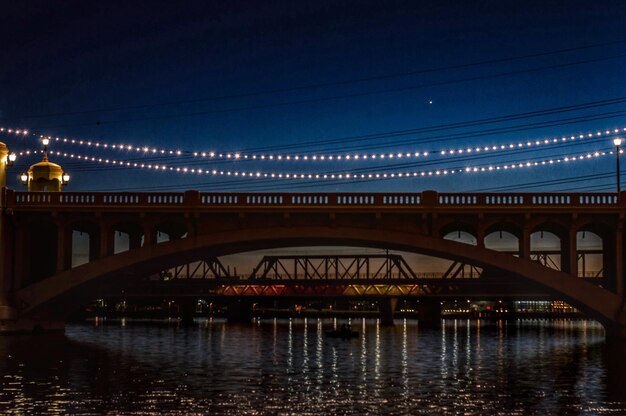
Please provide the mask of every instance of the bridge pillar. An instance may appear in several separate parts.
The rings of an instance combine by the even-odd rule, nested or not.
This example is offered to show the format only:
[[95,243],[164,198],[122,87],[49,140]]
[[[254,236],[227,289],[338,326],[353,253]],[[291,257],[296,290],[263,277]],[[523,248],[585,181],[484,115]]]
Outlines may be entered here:
[[142,236],[140,232],[139,233],[135,232],[129,232],[129,248],[130,250],[140,248],[141,246],[141,238]]
[[577,241],[577,231],[572,226],[568,231],[567,240],[562,248],[563,255],[562,260],[562,270],[568,273],[574,277],[578,277],[578,264]]
[[23,277],[25,274],[25,232],[23,228],[14,228],[12,235],[14,235],[14,256],[13,279],[13,290],[17,290],[23,287]]
[[617,314],[616,318],[613,322],[605,323],[604,326],[607,338],[613,340],[626,341],[626,306],[622,305],[622,310]]
[[623,258],[624,252],[623,237],[623,223],[621,219],[615,232],[615,245],[614,264],[613,268],[615,277],[615,289],[617,294],[624,298],[624,275]]
[[253,312],[252,302],[249,300],[242,299],[238,299],[230,303],[229,302],[227,313],[227,321],[230,323],[250,323],[252,319],[252,310]]
[[107,224],[102,224],[100,228],[100,232],[99,251],[98,256],[101,258],[106,257],[113,254],[114,250],[114,234],[113,230],[110,230]]
[[143,238],[144,236],[143,246],[147,246],[156,244],[156,234],[155,227],[152,223],[148,223],[144,225],[144,231]]
[[519,252],[520,258],[530,259],[531,246],[530,242],[531,230],[530,226],[525,224],[522,229],[521,235],[519,239]]
[[424,328],[441,328],[441,302],[436,299],[420,299],[418,303],[418,323],[419,327]]
[[618,402],[622,401],[626,394],[626,380],[623,375],[626,374],[626,341],[610,340],[604,344],[602,357],[604,362],[604,366],[607,370],[606,375],[607,380],[606,385],[607,400]]
[[485,247],[485,230],[481,223],[479,223],[476,229],[476,236],[477,246],[483,248]]
[[0,190],[0,201],[2,209],[0,213],[0,332],[5,324],[5,321],[14,319],[17,315],[17,310],[14,306],[11,300],[11,291],[14,289],[12,279],[11,267],[13,255],[13,248],[12,239],[9,234],[9,227],[7,215],[4,209],[4,201],[6,188],[2,187]]
[[61,272],[70,268],[71,264],[72,246],[72,231],[67,228],[64,224],[57,223],[57,247],[56,268],[56,272]]
[[386,326],[394,326],[394,318],[395,312],[397,305],[397,298],[387,297],[389,298],[382,298],[378,301],[380,317],[380,324]]

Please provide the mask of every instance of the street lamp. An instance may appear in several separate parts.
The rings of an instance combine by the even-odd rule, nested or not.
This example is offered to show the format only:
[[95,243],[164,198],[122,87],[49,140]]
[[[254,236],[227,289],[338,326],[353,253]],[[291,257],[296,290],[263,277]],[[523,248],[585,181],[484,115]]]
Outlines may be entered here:
[[616,147],[616,165],[617,193],[619,194],[621,190],[620,181],[620,162],[619,158],[620,150],[620,146],[622,143],[622,139],[618,137],[616,137],[613,141],[613,142]]
[[68,173],[64,172],[63,171],[62,178],[62,185],[67,185],[69,183],[70,179],[70,175]]
[[49,145],[50,141],[48,138],[43,138],[42,141],[43,147],[44,145],[43,154],[44,160],[47,160],[47,146]]
[[5,164],[10,167],[13,166],[17,156],[16,155],[15,153],[11,153],[7,156]]

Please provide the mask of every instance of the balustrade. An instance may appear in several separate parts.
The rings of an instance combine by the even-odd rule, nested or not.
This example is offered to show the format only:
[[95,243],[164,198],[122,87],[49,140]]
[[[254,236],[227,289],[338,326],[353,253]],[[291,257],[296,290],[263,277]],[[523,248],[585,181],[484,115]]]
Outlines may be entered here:
[[439,206],[443,208],[514,208],[527,207],[531,208],[548,207],[622,207],[626,204],[614,193],[431,193],[436,197],[429,199],[424,197],[424,193],[205,193],[189,192],[185,193],[73,192],[69,193],[19,192],[7,190],[7,206],[16,209],[23,208],[100,206],[104,207],[131,206],[148,208],[153,207],[184,207],[197,205],[201,207],[253,207],[257,208],[270,207],[331,207],[335,208],[376,207],[385,208],[398,207],[433,208]]

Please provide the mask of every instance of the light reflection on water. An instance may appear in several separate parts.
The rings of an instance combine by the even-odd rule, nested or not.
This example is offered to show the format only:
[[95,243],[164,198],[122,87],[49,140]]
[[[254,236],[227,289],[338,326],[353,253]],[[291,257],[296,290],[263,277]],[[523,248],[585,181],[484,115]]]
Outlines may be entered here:
[[441,330],[420,330],[414,321],[398,321],[395,327],[380,326],[376,320],[359,320],[351,323],[361,333],[359,338],[350,340],[326,339],[324,331],[336,327],[337,321],[310,319],[296,320],[267,320],[250,325],[233,325],[217,320],[205,321],[192,328],[178,328],[172,324],[108,323],[103,326],[69,325],[65,336],[0,336],[0,414],[88,414],[99,413],[148,415],[153,414],[291,414],[314,415],[339,414],[572,414],[626,413],[626,347],[622,344],[606,344],[601,326],[589,321],[524,321],[492,323],[449,319]]

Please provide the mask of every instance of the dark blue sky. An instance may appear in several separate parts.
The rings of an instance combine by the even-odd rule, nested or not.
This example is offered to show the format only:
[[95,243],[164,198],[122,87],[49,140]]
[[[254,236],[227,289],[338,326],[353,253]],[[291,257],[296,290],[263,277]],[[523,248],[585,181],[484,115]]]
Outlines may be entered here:
[[[162,1],[128,2],[25,2],[0,5],[0,124],[6,128],[26,128],[35,133],[194,151],[212,150],[239,151],[270,146],[292,146],[274,153],[318,154],[351,151],[432,151],[458,146],[492,145],[625,127],[624,100],[608,104],[605,100],[626,98],[624,68],[626,61],[626,3],[619,1],[448,1],[182,2]],[[68,190],[107,189],[296,190],[333,190],[462,191],[511,186],[510,190],[613,190],[612,157],[551,168],[541,167],[521,171],[363,182],[326,182],[306,181],[252,180],[112,168],[51,157],[73,175]],[[205,169],[311,173],[398,170],[394,162],[252,162],[220,163],[178,156],[156,162]],[[434,170],[554,157],[609,148],[610,138],[527,153],[503,152],[492,158],[459,160],[430,155]],[[139,155],[52,144],[51,149],[135,161]],[[558,109],[549,114],[453,128],[449,124],[538,111]],[[13,151],[39,148],[35,136],[19,139],[1,132],[0,137]],[[22,157],[9,176],[10,186],[19,187],[17,176],[39,157]],[[390,137],[387,133],[442,125],[439,129]],[[416,159],[401,171],[432,169]],[[369,140],[357,140],[357,135],[384,134]],[[544,182],[577,177],[581,180],[564,183]],[[562,109],[594,102],[585,108]],[[535,189],[519,185],[537,182]],[[338,138],[325,146],[319,142]]]

